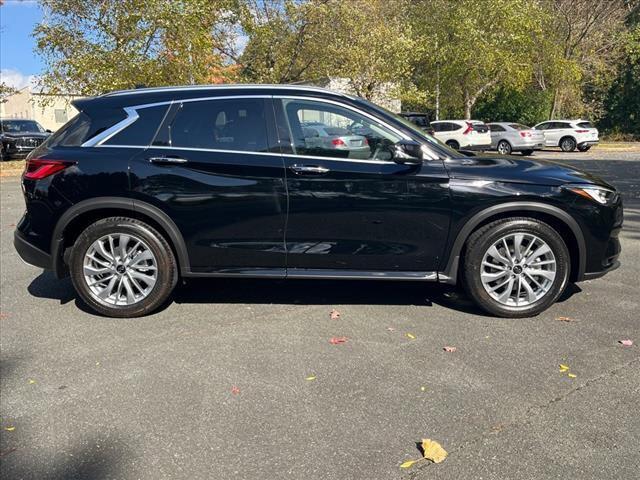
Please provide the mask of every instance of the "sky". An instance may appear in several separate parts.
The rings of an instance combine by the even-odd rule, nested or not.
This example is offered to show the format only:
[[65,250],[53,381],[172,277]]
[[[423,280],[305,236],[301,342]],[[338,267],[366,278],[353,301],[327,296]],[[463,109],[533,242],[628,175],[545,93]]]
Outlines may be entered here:
[[42,68],[42,62],[33,51],[35,42],[31,34],[35,25],[42,19],[42,12],[37,2],[32,0],[4,0],[4,4],[0,8],[0,76],[5,83],[11,86],[19,88],[26,86],[34,75],[40,74]]

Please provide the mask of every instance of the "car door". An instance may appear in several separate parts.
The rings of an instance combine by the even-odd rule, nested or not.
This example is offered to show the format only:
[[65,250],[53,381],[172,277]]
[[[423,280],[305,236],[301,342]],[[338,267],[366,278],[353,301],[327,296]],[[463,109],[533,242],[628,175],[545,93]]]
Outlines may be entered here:
[[497,143],[502,139],[505,131],[505,128],[500,125],[494,124],[487,124],[490,130],[491,142],[491,148],[494,149],[497,147]]
[[286,214],[286,196],[283,160],[278,151],[270,152],[272,146],[278,150],[270,97],[239,96],[176,101],[164,119],[151,146],[131,161],[131,186],[134,197],[158,207],[173,220],[183,236],[188,253],[191,273],[242,274],[284,276],[286,259],[284,241]]
[[[448,178],[441,159],[427,162],[421,167],[396,164],[392,161],[389,145],[403,138],[403,133],[385,125],[374,117],[349,106],[326,100],[298,97],[283,97],[274,101],[286,171],[289,206],[286,235],[288,276],[347,275],[351,272],[370,272],[397,272],[402,271],[427,272],[436,271],[446,238],[449,222]],[[342,128],[357,125],[360,139],[354,130],[349,138],[353,146],[340,144],[320,150],[308,148],[301,123],[309,120],[323,122],[327,127]],[[362,158],[361,149],[363,144],[370,146],[368,158]]]
[[563,133],[562,128],[563,128],[563,124],[559,122],[549,122],[546,130],[545,131],[545,138],[547,146],[559,146],[559,141]]

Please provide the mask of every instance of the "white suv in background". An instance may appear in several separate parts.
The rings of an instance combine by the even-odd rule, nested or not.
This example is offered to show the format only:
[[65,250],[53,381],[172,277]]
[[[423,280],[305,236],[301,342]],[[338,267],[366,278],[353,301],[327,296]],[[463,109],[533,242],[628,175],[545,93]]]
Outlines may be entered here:
[[485,123],[475,120],[442,120],[440,121],[434,121],[430,124],[434,131],[433,135],[439,140],[451,147],[455,149],[480,150],[488,150],[491,146],[491,137],[489,128]]
[[536,125],[532,128],[542,131],[545,137],[545,146],[552,147],[560,147],[563,151],[568,152],[574,151],[576,148],[582,152],[586,151],[599,142],[598,131],[589,121],[579,119],[577,120],[552,120],[543,122]]

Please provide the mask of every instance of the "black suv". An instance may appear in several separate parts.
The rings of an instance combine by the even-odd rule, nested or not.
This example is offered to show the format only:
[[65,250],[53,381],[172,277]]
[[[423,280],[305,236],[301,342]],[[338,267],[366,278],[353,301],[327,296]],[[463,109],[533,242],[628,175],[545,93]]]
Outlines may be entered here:
[[[599,277],[618,266],[622,205],[616,189],[592,175],[557,164],[512,157],[466,156],[441,144],[404,119],[366,101],[317,88],[298,86],[231,85],[145,89],[116,92],[74,102],[80,113],[29,156],[22,179],[27,209],[15,232],[15,248],[29,264],[53,270],[59,277],[69,274],[80,297],[95,310],[109,316],[130,317],[149,313],[166,301],[180,277],[234,277],[420,280],[462,284],[483,309],[503,317],[533,316],[551,305],[570,282]],[[326,128],[303,128],[312,123]]]

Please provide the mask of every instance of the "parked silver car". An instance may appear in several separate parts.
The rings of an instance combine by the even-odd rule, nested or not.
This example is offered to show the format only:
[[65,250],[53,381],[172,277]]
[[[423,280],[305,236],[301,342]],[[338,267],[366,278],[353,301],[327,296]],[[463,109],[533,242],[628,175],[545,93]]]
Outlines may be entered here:
[[371,151],[367,138],[362,135],[355,135],[345,128],[325,125],[319,122],[308,122],[302,124],[302,129],[306,147],[311,151],[317,150],[319,155],[328,150],[333,151],[344,151],[344,158],[363,159],[369,159]]
[[541,150],[544,146],[545,138],[542,132],[522,124],[507,122],[495,122],[488,124],[491,135],[491,149],[496,150],[501,154],[510,154],[516,151],[520,152],[524,155],[531,155],[536,150]]

